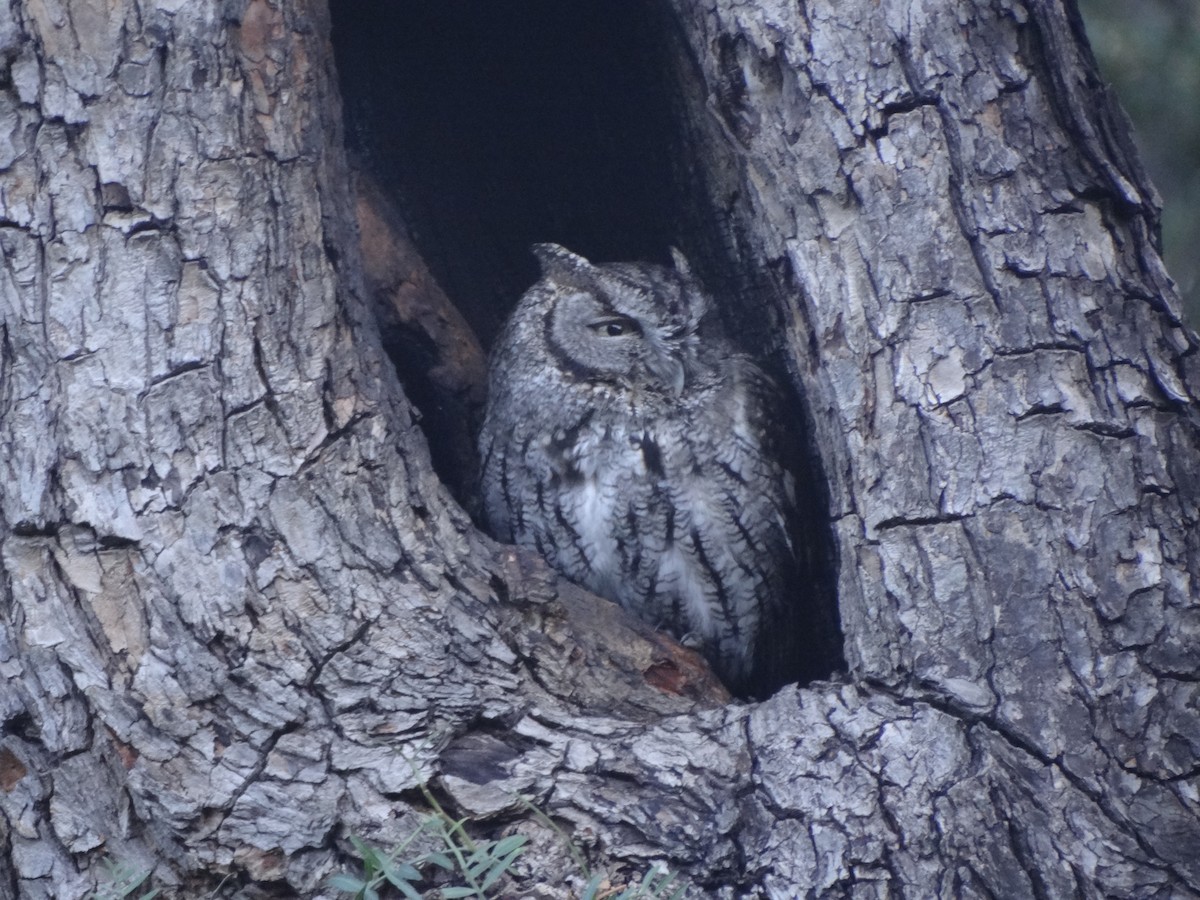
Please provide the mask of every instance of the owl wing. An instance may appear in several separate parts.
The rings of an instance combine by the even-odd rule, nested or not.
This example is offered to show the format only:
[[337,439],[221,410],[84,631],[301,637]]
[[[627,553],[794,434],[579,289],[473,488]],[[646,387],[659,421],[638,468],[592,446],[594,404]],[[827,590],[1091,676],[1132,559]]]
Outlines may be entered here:
[[757,398],[753,406],[761,422],[754,431],[762,436],[764,457],[773,463],[780,486],[775,495],[787,540],[786,551],[776,542],[777,558],[764,593],[763,622],[746,693],[763,697],[787,682],[807,682],[844,666],[836,603],[836,549],[829,520],[830,501],[824,490],[826,477],[793,477],[821,464],[814,451],[805,440],[806,426],[795,407],[789,405],[773,379],[747,359],[748,367],[741,370],[749,393]]
[[673,602],[678,604],[674,617],[687,630],[701,638],[711,661],[731,688],[745,694],[752,679],[763,632],[778,619],[777,611],[786,602],[793,557],[789,525],[792,504],[787,473],[770,451],[770,381],[748,358],[720,351],[699,375],[677,414],[659,425],[657,440],[663,450],[663,484],[670,493],[671,537],[661,559],[652,603],[664,608]]

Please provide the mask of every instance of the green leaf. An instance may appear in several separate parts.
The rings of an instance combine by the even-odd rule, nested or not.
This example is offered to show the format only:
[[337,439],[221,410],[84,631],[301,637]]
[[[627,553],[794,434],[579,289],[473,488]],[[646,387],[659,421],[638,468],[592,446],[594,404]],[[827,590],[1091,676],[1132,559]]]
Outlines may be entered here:
[[[650,897],[664,897],[665,893],[678,879],[678,873],[672,873],[666,870],[661,870],[652,867],[643,879],[640,887],[646,890]],[[679,890],[683,890],[682,885]]]
[[428,862],[439,867],[448,872],[456,872],[457,868],[454,862],[445,854],[438,852],[430,852],[423,858]]
[[641,883],[641,887],[651,889],[656,895],[660,890],[664,889],[674,882],[677,876],[673,875],[668,871],[660,869],[656,867],[652,867],[643,878]]
[[495,863],[490,852],[490,848],[481,845],[477,851],[469,856],[466,862],[465,872],[468,878],[473,881],[477,880]]
[[528,842],[528,838],[524,835],[520,834],[514,834],[500,840],[496,845],[493,851],[495,855],[500,856],[506,855],[510,853],[515,849],[523,848]]
[[406,882],[392,882],[397,889],[409,900],[422,900],[422,895],[415,890],[411,885]]
[[600,885],[604,884],[605,878],[604,872],[595,872],[597,873],[588,879],[588,883],[583,885],[583,896],[579,900],[596,900],[596,894],[600,894]]
[[398,881],[412,882],[420,880],[422,876],[418,869],[406,862],[397,862],[389,857],[381,860],[379,870],[389,882],[394,884]]
[[[507,853],[496,860],[481,884],[481,889],[485,890],[492,886],[499,878],[506,874],[514,861],[524,850],[524,839],[509,848]],[[504,841],[494,849],[498,852]]]
[[494,885],[501,878],[508,872],[508,865],[498,863],[495,867],[488,872],[480,883],[480,890],[485,891]]
[[596,900],[601,885],[605,879],[605,873],[599,872],[592,875],[585,887],[580,900]]
[[453,886],[441,889],[442,896],[448,900],[454,898],[473,897],[471,896],[483,897],[475,888],[462,886]]
[[338,873],[328,878],[326,884],[330,887],[334,889],[351,893],[358,893],[366,887],[366,882],[361,878],[345,873]]
[[383,863],[383,858],[378,849],[367,844],[355,836],[351,835],[349,839],[362,859],[367,873],[373,873],[379,871]]

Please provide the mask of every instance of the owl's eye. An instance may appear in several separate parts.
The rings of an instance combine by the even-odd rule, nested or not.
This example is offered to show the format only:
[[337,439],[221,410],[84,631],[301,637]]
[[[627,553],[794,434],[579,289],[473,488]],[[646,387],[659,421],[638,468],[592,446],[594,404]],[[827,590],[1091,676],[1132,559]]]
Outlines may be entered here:
[[591,324],[591,328],[599,333],[613,337],[640,333],[639,325],[632,319],[625,317],[613,317],[600,320]]

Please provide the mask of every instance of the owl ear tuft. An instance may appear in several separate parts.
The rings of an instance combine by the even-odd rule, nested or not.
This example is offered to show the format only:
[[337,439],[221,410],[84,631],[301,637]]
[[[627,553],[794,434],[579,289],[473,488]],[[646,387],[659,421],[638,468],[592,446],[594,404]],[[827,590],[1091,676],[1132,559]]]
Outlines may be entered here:
[[670,246],[670,253],[676,272],[686,280],[691,279],[693,274],[691,266],[687,258],[677,247]]
[[538,243],[531,245],[531,251],[537,259],[543,276],[549,276],[556,273],[577,271],[591,267],[591,263],[585,258],[568,250],[560,245],[552,243]]

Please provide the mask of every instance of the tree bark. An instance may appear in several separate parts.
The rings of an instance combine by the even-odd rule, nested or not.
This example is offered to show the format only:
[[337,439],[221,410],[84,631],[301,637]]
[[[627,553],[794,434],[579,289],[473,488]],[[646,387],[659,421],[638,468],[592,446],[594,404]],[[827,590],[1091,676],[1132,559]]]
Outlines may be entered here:
[[151,868],[167,896],[330,896],[323,879],[353,860],[349,835],[385,846],[404,837],[424,812],[423,782],[483,835],[512,828],[535,838],[511,895],[574,896],[564,845],[514,799],[528,794],[594,862],[639,872],[658,860],[683,873],[696,896],[1199,897],[1200,607],[1200,362],[1156,248],[1156,200],[1133,154],[1124,121],[1098,82],[1073,9],[1054,0],[668,4],[663,45],[678,77],[678,124],[697,174],[687,239],[728,263],[730,316],[768,335],[804,403],[827,488],[847,674],[733,705],[688,653],[551,574],[539,560],[481,535],[435,474],[422,430],[380,342],[357,235],[325,3],[0,0],[0,674],[0,898],[86,896],[108,854]]

